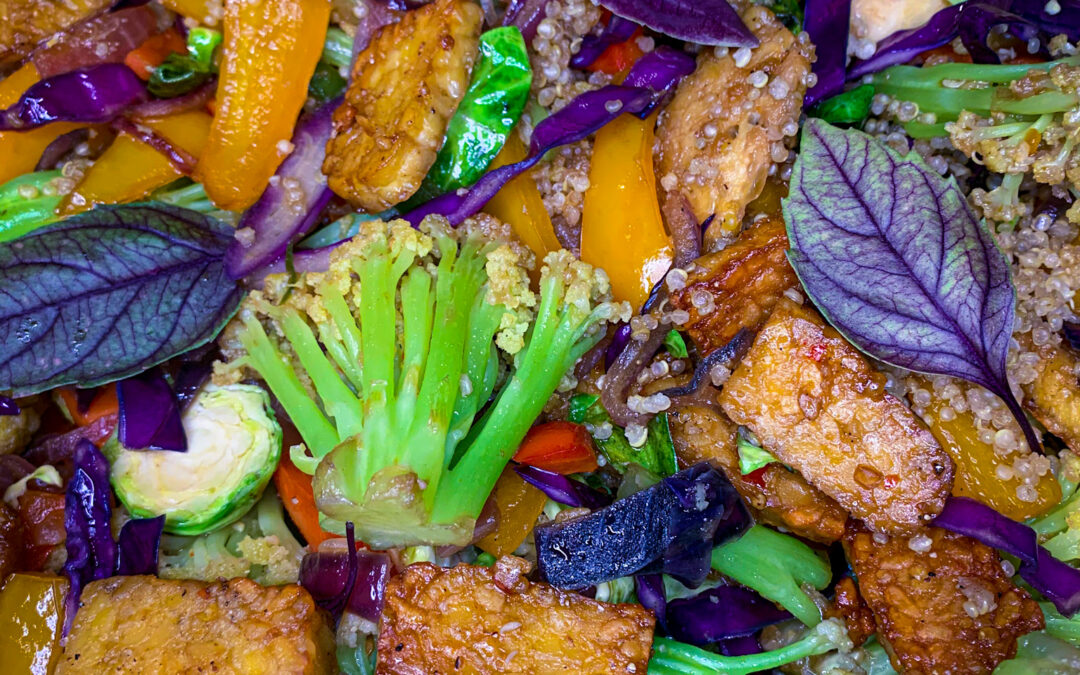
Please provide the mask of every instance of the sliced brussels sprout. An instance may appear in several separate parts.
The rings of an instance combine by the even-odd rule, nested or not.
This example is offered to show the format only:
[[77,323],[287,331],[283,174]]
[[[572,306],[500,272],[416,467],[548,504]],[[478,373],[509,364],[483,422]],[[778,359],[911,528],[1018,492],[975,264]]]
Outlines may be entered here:
[[220,528],[241,518],[260,497],[279,461],[281,446],[281,429],[273,417],[267,392],[256,386],[236,384],[221,387],[207,386],[182,414],[182,424],[188,440],[188,452],[134,450],[122,447],[115,435],[102,449],[111,463],[111,482],[118,498],[134,517],[166,516],[164,531],[175,534],[194,535]]

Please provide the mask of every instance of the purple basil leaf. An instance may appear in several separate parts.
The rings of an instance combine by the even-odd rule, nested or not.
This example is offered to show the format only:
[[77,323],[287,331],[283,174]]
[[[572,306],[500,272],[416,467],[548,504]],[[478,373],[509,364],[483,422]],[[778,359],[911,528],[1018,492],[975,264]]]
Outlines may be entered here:
[[180,416],[180,408],[171,387],[157,368],[121,381],[117,384],[118,412],[118,434],[120,442],[125,448],[136,449],[187,451],[187,443]]
[[609,21],[602,29],[599,34],[587,34],[583,39],[578,53],[571,57],[570,62],[571,67],[582,69],[592,65],[609,46],[624,42],[631,38],[639,26],[634,22],[616,15],[612,15]]
[[148,98],[143,82],[126,65],[109,63],[58,75],[41,81],[31,86],[16,103],[0,113],[0,131],[29,130],[57,121],[92,123],[108,122],[131,106]]
[[666,617],[667,601],[662,574],[642,574],[634,577],[636,595],[640,604],[647,609],[652,611],[656,617],[657,625],[662,628],[666,625]]
[[0,395],[0,416],[15,416],[21,414],[21,409],[15,400],[7,396]]
[[69,384],[88,388],[133,375],[212,340],[235,312],[243,292],[224,272],[223,255],[232,238],[232,227],[197,212],[160,204],[136,204],[120,206],[101,206],[31,234],[0,249],[0,284],[6,291],[0,298],[0,389],[22,396]]
[[817,77],[817,83],[807,93],[803,105],[807,107],[842,90],[846,77],[847,47],[851,8],[851,0],[806,0],[804,11],[804,28],[815,45],[817,58],[813,66],[813,72]]
[[709,46],[754,47],[760,43],[745,25],[733,7],[725,0],[600,0],[600,5],[615,14],[645,26],[657,32],[677,39]]
[[537,26],[545,17],[548,0],[511,0],[507,8],[502,22],[503,26],[513,25],[518,27],[527,43],[531,43],[536,34]]
[[941,513],[934,520],[932,525],[960,534],[971,537],[990,547],[996,548],[1019,559],[1021,563],[1018,570],[1019,575],[1036,590],[1049,599],[1064,616],[1071,617],[1080,611],[1080,571],[1053,557],[1051,553],[1037,544],[1037,535],[1030,527],[1012,520],[972,498],[950,497]]
[[648,573],[669,573],[691,587],[700,584],[709,570],[709,558],[713,546],[745,529],[749,522],[743,505],[732,508],[730,496],[735,490],[720,472],[706,463],[701,463],[667,478],[656,484],[590,514],[566,521],[542,525],[534,529],[539,573],[551,584],[559,588],[578,589],[644,571]]
[[[292,139],[294,149],[277,170],[275,178],[255,204],[244,213],[237,227],[253,236],[246,247],[239,239],[233,239],[225,258],[226,270],[232,279],[241,279],[257,269],[283,257],[289,244],[305,233],[315,224],[332,195],[321,169],[327,143],[333,131],[332,114],[342,100],[338,99],[330,102],[299,120]],[[295,184],[302,196],[300,203],[292,202],[290,184]]]
[[74,457],[74,475],[67,485],[65,502],[66,560],[63,571],[69,582],[69,590],[65,600],[65,619],[62,635],[67,636],[77,610],[82,589],[88,582],[113,576],[117,563],[117,546],[113,540],[110,527],[111,513],[111,490],[109,482],[109,466],[103,454],[90,441],[83,441],[77,446]]
[[523,480],[537,488],[555,502],[577,508],[581,507],[593,509],[599,509],[611,503],[611,499],[607,496],[583,483],[557,473],[526,465],[516,465],[513,469]]
[[157,575],[159,545],[165,519],[163,515],[155,518],[134,519],[127,522],[122,527],[117,540],[118,556],[116,574],[121,576],[140,575]]
[[790,243],[789,260],[814,303],[847,339],[874,358],[908,370],[953,376],[981,385],[1000,397],[1017,419],[1032,451],[1041,449],[1038,436],[1011,391],[1006,375],[1005,362],[1013,328],[1015,296],[1008,263],[985,226],[976,218],[955,181],[941,177],[914,154],[903,157],[888,146],[859,131],[837,129],[818,119],[807,120],[788,195],[782,204]]
[[791,614],[751,590],[736,586],[720,586],[700,593],[692,597],[673,600],[667,604],[667,631],[670,636],[680,641],[700,646],[731,638],[751,636],[762,628],[791,618]]

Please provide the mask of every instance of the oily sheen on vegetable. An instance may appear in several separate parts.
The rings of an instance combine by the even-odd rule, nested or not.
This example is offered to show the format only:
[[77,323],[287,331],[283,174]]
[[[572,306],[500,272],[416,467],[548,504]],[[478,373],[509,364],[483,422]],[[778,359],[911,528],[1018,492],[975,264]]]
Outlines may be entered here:
[[954,180],[941,177],[914,154],[904,157],[860,131],[844,131],[812,118],[804,126],[801,151],[792,174],[790,194],[782,203],[790,241],[789,260],[813,301],[831,323],[852,343],[878,360],[918,372],[951,375],[983,386],[1004,400],[1024,432],[1033,451],[1041,448],[1039,438],[1013,395],[1006,378],[1005,363],[1013,328],[1015,293],[1010,279],[1008,264],[987,230],[975,217]]
[[[177,207],[149,203],[115,207],[101,207],[20,239],[18,243],[0,248],[0,282],[7,291],[0,300],[0,388],[22,396],[69,384],[91,387],[135,374],[212,340],[236,310],[244,292],[225,275],[223,257],[232,235],[232,228],[205,215]],[[162,316],[174,317],[172,321],[161,321]]]

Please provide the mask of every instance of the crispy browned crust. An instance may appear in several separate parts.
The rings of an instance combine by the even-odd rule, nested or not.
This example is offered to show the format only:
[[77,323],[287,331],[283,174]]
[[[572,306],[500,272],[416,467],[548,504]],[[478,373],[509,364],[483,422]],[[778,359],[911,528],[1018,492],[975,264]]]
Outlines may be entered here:
[[[853,522],[845,536],[844,547],[859,583],[859,590],[874,614],[879,638],[889,653],[893,668],[908,675],[928,674],[991,673],[997,664],[1015,656],[1017,637],[1044,628],[1044,619],[1038,604],[1023,590],[1013,585],[1001,567],[1001,560],[995,551],[973,539],[936,528],[927,528],[920,532],[932,541],[930,549],[922,553],[911,550],[908,537],[892,537],[880,544],[866,528]],[[991,593],[996,607],[973,618],[965,609],[970,594],[985,591]]]
[[357,58],[352,79],[343,103],[334,113],[334,136],[328,143],[323,170],[333,191],[370,212],[382,211],[411,197],[434,162],[441,146],[448,123],[466,91],[476,54],[483,15],[479,6],[465,0],[440,0],[405,14],[400,22],[383,28]]
[[529,673],[645,673],[650,652],[655,617],[639,605],[602,603],[540,583],[531,583],[522,576],[529,564],[518,558],[502,558],[492,567],[461,565],[446,570],[427,563],[414,564],[389,582],[379,636],[377,674],[398,675]]
[[[1032,383],[1024,387],[1025,394],[1024,407],[1050,431],[1061,438],[1074,450],[1080,450],[1080,381],[1077,376],[1077,366],[1080,361],[1075,352],[1062,345],[1046,345],[1037,349],[1040,359],[1036,366],[1037,376]],[[1035,349],[1028,336],[1020,336],[1025,349]]]
[[757,520],[784,528],[801,537],[827,544],[837,541],[842,537],[848,514],[836,501],[808,483],[800,474],[778,465],[768,466],[760,476],[760,483],[745,479],[739,469],[735,427],[721,412],[703,407],[692,407],[679,410],[669,415],[672,436],[678,458],[682,464],[689,466],[701,461],[709,461],[720,467],[736,489],[752,509]]
[[923,424],[898,400],[884,391],[885,376],[873,369],[867,359],[811,309],[785,299],[781,300],[720,394],[721,407],[733,422],[750,427],[767,450],[876,531],[899,533],[914,531],[942,508],[952,486],[954,464]]
[[[797,286],[797,279],[785,256],[788,245],[785,226],[780,216],[765,219],[745,231],[731,244],[722,250],[698,258],[684,288],[671,294],[670,301],[674,307],[690,312],[690,320],[680,328],[688,332],[703,356],[726,345],[740,329],[757,330],[787,289]],[[693,298],[705,293],[711,297],[712,305],[703,313],[693,304]]]
[[[806,88],[804,78],[809,71],[813,48],[808,44],[802,44],[764,7],[751,5],[741,16],[761,42],[743,68],[738,67],[733,57],[735,49],[719,59],[711,48],[700,51],[696,71],[681,81],[671,102],[661,116],[657,131],[658,147],[656,175],[661,179],[671,173],[677,180],[676,190],[687,198],[698,223],[715,214],[710,231],[735,233],[740,225],[747,205],[761,193],[772,164],[771,149],[774,143],[782,142],[785,127],[798,121]],[[783,96],[775,99],[769,86],[757,90],[747,77],[756,70],[767,73],[771,81],[781,79],[788,84]]]
[[81,20],[93,16],[113,4],[112,0],[0,0],[0,68],[11,66],[29,54],[37,44],[56,32],[67,28]]
[[860,646],[872,635],[876,632],[876,627],[873,613],[859,592],[854,580],[850,577],[846,577],[838,581],[835,587],[835,596],[825,612],[825,618],[839,618],[844,621],[848,631],[848,636],[856,647]]
[[116,577],[90,583],[82,592],[81,607],[77,614],[57,674],[171,673],[326,674],[337,672],[332,630],[308,593],[299,586],[263,587],[245,578],[208,584],[200,582],[163,580],[150,576]]

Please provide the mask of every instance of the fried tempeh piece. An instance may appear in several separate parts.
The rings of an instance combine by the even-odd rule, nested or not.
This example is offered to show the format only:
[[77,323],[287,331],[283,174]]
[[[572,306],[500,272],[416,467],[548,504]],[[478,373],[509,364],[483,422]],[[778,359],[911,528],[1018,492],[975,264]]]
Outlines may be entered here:
[[848,514],[836,501],[808,483],[803,476],[778,464],[769,465],[754,478],[744,477],[740,472],[736,439],[736,427],[721,412],[704,407],[696,406],[678,410],[669,414],[669,422],[677,456],[684,465],[689,466],[701,461],[709,461],[719,466],[754,512],[755,518],[769,524],[784,528],[801,537],[827,544],[837,541],[842,537]]
[[30,53],[37,44],[57,32],[66,29],[80,21],[98,14],[114,4],[111,0],[0,0],[0,64],[0,68],[16,63]]
[[860,646],[872,635],[876,632],[875,620],[872,612],[860,593],[853,579],[849,576],[840,580],[835,587],[835,596],[824,612],[825,618],[839,618],[844,621],[848,631],[848,635],[856,647]]
[[331,628],[307,591],[298,586],[264,587],[244,578],[207,584],[201,582],[165,580],[150,576],[126,576],[92,582],[82,591],[81,602],[57,674],[144,673],[167,674],[220,672],[329,675],[338,671]]
[[885,376],[873,369],[868,360],[812,310],[785,299],[781,300],[759,333],[753,346],[721,390],[720,406],[733,422],[749,427],[765,447],[781,461],[797,470],[812,484],[877,531],[892,533],[912,532],[941,510],[952,485],[954,467],[950,458],[916,416],[898,400],[884,391]]
[[379,636],[377,673],[381,675],[532,673],[645,673],[649,659],[654,621],[653,614],[639,605],[603,603],[541,583],[533,583],[524,578],[530,564],[519,558],[503,557],[492,567],[461,565],[446,570],[427,563],[414,564],[389,582]]
[[440,0],[407,13],[400,22],[383,28],[358,57],[344,103],[334,112],[334,136],[328,143],[323,169],[334,192],[369,212],[380,212],[413,196],[436,158],[449,122],[465,93],[476,56],[483,14],[479,6],[465,0]]
[[1037,352],[1040,358],[1035,367],[1037,375],[1034,381],[1023,387],[1025,395],[1023,406],[1052,433],[1060,437],[1074,450],[1080,450],[1080,382],[1077,377],[1080,362],[1075,353],[1063,345],[1048,344],[1035,349],[1029,335],[1018,335],[1023,349]]
[[909,675],[949,673],[983,674],[992,672],[998,663],[1015,655],[1017,637],[1044,628],[1044,618],[1038,605],[1024,590],[1014,586],[1003,570],[997,552],[973,539],[937,528],[924,528],[915,539],[894,536],[885,541],[853,522],[844,538],[845,551],[859,582],[859,590],[874,614],[881,642],[888,652],[894,669]]
[[797,278],[785,255],[788,243],[784,222],[778,215],[760,221],[740,234],[736,240],[722,250],[697,258],[683,288],[670,294],[672,306],[690,313],[690,320],[679,328],[688,332],[703,356],[725,346],[741,328],[756,330],[765,320],[786,289],[798,286]]
[[[775,152],[781,161],[788,154],[782,140],[796,132],[814,48],[807,42],[800,42],[767,8],[751,4],[741,16],[760,41],[747,62],[735,61],[736,50],[718,58],[712,48],[700,51],[696,71],[682,80],[670,104],[661,115],[657,132],[659,147],[655,174],[665,190],[681,192],[688,200],[698,223],[715,214],[710,230],[730,234],[739,230],[746,206],[762,192]],[[755,89],[748,76],[758,71],[768,76],[768,85]]]

